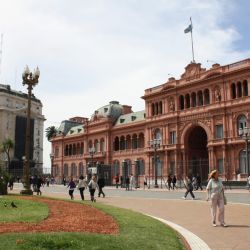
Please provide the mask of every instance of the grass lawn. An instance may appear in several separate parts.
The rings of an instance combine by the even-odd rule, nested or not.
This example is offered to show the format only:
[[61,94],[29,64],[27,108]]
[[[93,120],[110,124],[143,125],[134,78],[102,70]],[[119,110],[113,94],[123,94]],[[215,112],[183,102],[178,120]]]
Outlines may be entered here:
[[[0,235],[0,249],[28,249],[32,250],[45,249],[55,250],[78,249],[90,249],[111,250],[115,249],[128,250],[137,250],[171,249],[185,249],[178,235],[171,229],[162,223],[144,215],[127,210],[113,207],[101,204],[94,204],[87,202],[84,204],[92,205],[100,209],[114,217],[118,223],[120,228],[120,234],[115,236],[113,235],[107,235],[84,233],[34,233],[6,234]],[[33,210],[33,207],[27,207],[27,210]],[[19,202],[21,206],[24,201],[14,201]]]
[[[38,222],[43,220],[48,217],[49,210],[46,204],[38,202],[36,202],[25,200],[19,200],[14,197],[5,195],[0,197],[0,223],[5,222]],[[18,208],[13,208],[12,209],[11,204],[12,200],[14,203]],[[6,204],[7,206],[4,205]]]

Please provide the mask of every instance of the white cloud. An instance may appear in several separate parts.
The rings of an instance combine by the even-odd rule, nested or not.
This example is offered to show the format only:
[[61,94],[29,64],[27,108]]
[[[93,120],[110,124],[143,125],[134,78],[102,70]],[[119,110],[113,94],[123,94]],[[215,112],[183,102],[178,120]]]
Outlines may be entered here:
[[[60,125],[55,123],[76,115],[89,117],[94,110],[106,104],[112,100],[117,100],[123,104],[132,105],[134,111],[144,109],[144,103],[140,98],[144,93],[144,89],[163,83],[167,80],[170,74],[178,79],[185,67],[191,60],[191,51],[190,34],[184,34],[184,30],[189,24],[189,16],[193,17],[194,32],[195,60],[208,67],[207,59],[223,64],[229,63],[249,57],[250,51],[236,51],[234,44],[241,36],[235,28],[230,26],[222,26],[222,20],[226,21],[230,16],[234,2],[213,0],[209,1],[191,0],[187,2],[179,0],[144,0],[138,1],[96,0],[90,1],[80,0],[70,1],[48,0],[38,1],[22,0],[0,0],[0,33],[4,33],[3,60],[3,74],[1,78],[15,89],[26,91],[21,85],[21,76],[22,70],[27,63],[31,67],[39,66],[41,70],[40,84],[33,90],[35,94],[44,104],[44,113],[46,117],[45,128],[51,125]],[[44,149],[44,157],[45,165],[49,167],[49,144],[45,142]]]

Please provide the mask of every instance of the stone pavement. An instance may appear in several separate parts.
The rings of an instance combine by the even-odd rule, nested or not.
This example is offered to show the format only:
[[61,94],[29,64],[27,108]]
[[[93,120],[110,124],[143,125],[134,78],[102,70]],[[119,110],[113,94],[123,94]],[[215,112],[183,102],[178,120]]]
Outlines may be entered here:
[[[200,200],[183,200],[178,198],[164,199],[159,198],[155,194],[156,198],[148,197],[135,197],[136,194],[140,195],[140,191],[136,191],[130,192],[122,191],[118,194],[114,195],[114,188],[105,188],[106,194],[106,198],[98,198],[96,202],[101,202],[106,204],[129,209],[136,211],[174,223],[183,228],[188,230],[201,239],[211,248],[209,249],[220,250],[238,249],[245,250],[250,249],[250,204],[228,203],[225,208],[225,220],[229,227],[225,228],[220,226],[212,227],[210,217],[209,202],[204,201],[205,192],[200,192]],[[68,195],[64,188],[53,193],[51,187],[43,190],[43,194],[47,196],[60,197],[68,198]],[[234,195],[245,195],[242,197],[249,199],[249,193],[245,190],[227,190],[227,194],[231,193]],[[144,191],[147,192],[152,192],[152,194],[160,192],[163,190],[151,190]],[[180,190],[176,192],[180,198],[183,191]],[[76,199],[79,199],[79,192],[75,192]],[[89,199],[88,192],[86,192],[86,198]],[[195,249],[205,249],[201,247],[199,247]],[[16,189],[13,191],[17,192],[19,190]],[[192,240],[196,240],[194,236]]]

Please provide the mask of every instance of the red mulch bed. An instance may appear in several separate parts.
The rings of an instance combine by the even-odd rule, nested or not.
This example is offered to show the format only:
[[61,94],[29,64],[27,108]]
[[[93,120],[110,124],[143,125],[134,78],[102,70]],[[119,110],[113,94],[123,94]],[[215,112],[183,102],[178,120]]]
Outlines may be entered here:
[[113,234],[118,234],[119,228],[117,224],[112,217],[97,209],[91,206],[73,202],[69,202],[65,201],[34,197],[23,197],[20,199],[26,199],[34,201],[38,201],[47,204],[49,208],[49,213],[48,217],[43,221],[39,223],[28,223],[24,222],[8,223],[0,223],[0,233],[39,232],[86,232],[90,233]]

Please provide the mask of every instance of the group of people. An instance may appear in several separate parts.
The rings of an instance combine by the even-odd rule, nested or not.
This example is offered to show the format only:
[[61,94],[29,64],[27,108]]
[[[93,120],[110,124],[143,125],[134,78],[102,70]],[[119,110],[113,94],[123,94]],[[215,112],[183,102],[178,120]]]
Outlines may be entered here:
[[114,176],[116,187],[117,189],[119,185],[119,180],[120,182],[121,189],[123,187],[125,187],[126,191],[132,190],[137,188],[137,184],[135,178],[133,174],[127,175],[125,179],[125,183],[124,180],[123,176],[120,176],[119,178],[119,174],[118,174]]
[[105,195],[105,192],[104,194],[103,189],[105,185],[105,181],[103,177],[99,177],[97,181],[97,176],[95,175],[92,176],[90,181],[88,182],[87,176],[85,179],[83,175],[82,175],[79,177],[78,184],[71,178],[70,182],[68,183],[67,188],[69,188],[69,195],[73,201],[74,197],[74,191],[76,187],[79,190],[82,202],[84,199],[84,190],[88,188],[90,193],[90,197],[92,202],[96,202],[95,196],[95,192],[97,188],[98,190],[98,197],[103,196],[104,199]]

